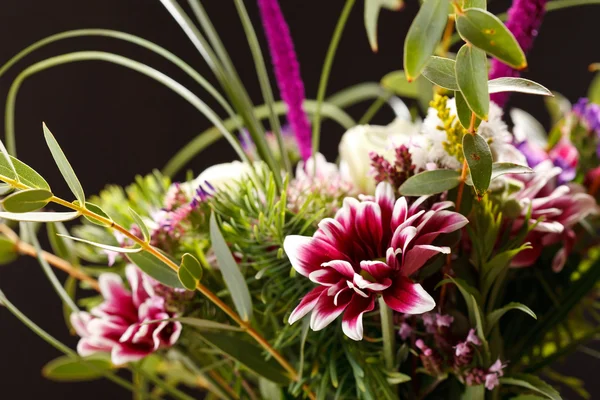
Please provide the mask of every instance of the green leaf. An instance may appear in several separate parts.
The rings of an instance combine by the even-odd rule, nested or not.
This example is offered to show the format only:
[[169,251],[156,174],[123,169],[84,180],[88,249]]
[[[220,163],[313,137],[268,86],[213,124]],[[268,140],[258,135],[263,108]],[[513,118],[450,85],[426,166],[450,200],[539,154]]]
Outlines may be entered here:
[[487,0],[463,0],[462,4],[462,8],[464,9],[471,8],[478,8],[486,10],[487,6]]
[[199,334],[205,341],[219,350],[231,358],[239,362],[259,376],[261,376],[275,383],[282,384],[288,384],[290,379],[280,365],[272,358],[266,360],[262,349],[236,335],[226,335],[222,333],[212,333],[204,332]]
[[36,212],[20,213],[4,212],[0,212],[0,218],[2,218],[16,221],[29,222],[63,222],[67,221],[72,220],[80,216],[80,212]]
[[49,242],[54,253],[59,257],[68,261],[73,264],[77,263],[74,246],[72,241],[58,235],[59,233],[63,235],[68,235],[68,231],[62,223],[56,222],[58,223],[48,223],[46,227]]
[[85,358],[78,358],[66,356],[61,356],[47,363],[42,369],[42,373],[45,378],[55,381],[65,382],[86,381],[102,378],[106,372],[112,370],[112,365],[109,359],[105,357],[94,356]]
[[[112,218],[99,206],[93,203],[89,202],[85,202],[84,208],[110,221],[110,224],[102,222],[86,215],[84,215],[84,218],[94,224],[105,227],[110,227],[113,222]],[[77,200],[72,203],[80,207],[81,207],[81,203]]]
[[[551,125],[555,125],[567,115],[571,110],[572,106],[569,100],[563,95],[555,91],[552,91],[553,97],[544,97],[544,101],[549,114],[551,118]],[[600,97],[600,86],[598,89],[599,94],[598,97]],[[542,130],[545,136],[545,131],[542,126]],[[600,85],[600,78],[599,81],[599,87]],[[512,119],[512,112],[511,117]]]
[[165,285],[174,288],[184,288],[184,287],[179,280],[177,272],[151,254],[145,251],[126,254],[127,258],[141,269],[145,273]]
[[109,245],[88,240],[80,238],[61,234],[57,235],[61,237],[70,239],[75,241],[84,243],[109,251],[126,254],[137,253],[143,250],[141,247],[130,248],[126,248]]
[[261,395],[261,398],[265,399],[274,400],[283,400],[284,398],[282,388],[269,380],[263,378],[259,378],[259,391]]
[[486,339],[484,325],[479,307],[478,302],[475,297],[471,293],[470,298],[470,302],[472,303],[473,311],[475,319],[475,323],[477,330],[478,335],[484,344],[485,347],[487,347],[487,341]]
[[492,168],[491,181],[505,174],[523,174],[534,173],[534,170],[527,166],[511,163],[497,162],[492,164]]
[[485,388],[483,384],[479,385],[473,386],[466,386],[464,391],[461,396],[460,400],[476,400],[485,399]]
[[133,219],[136,224],[142,233],[144,240],[144,241],[149,242],[151,237],[151,236],[148,229],[146,225],[140,216],[131,208],[129,208],[129,212]]
[[404,45],[404,68],[406,75],[408,81],[413,81],[419,76],[423,68],[433,53],[440,40],[448,19],[449,7],[447,0],[425,0],[411,25],[407,34]]
[[554,95],[550,90],[538,83],[524,78],[506,77],[502,77],[500,78],[493,79],[488,82],[488,87],[489,93],[512,92],[516,92],[553,97]]
[[417,98],[419,95],[419,91],[416,82],[408,82],[406,77],[404,71],[400,70],[401,71],[394,71],[387,74],[382,78],[381,83],[382,87],[393,92],[399,96],[411,98]]
[[237,311],[241,318],[246,321],[249,321],[252,315],[252,302],[247,284],[219,228],[213,212],[210,219],[210,237],[212,245],[219,268],[222,273],[224,281],[229,291]]
[[597,72],[594,77],[588,89],[588,100],[593,103],[600,104],[600,73],[598,72]]
[[18,181],[19,181],[19,179],[18,174],[9,154],[7,149],[2,141],[0,141],[0,153],[1,151],[3,157],[2,158],[3,160],[10,169],[12,173],[12,177]]
[[475,325],[476,321],[475,312],[473,305],[471,301],[471,297],[475,298],[477,303],[481,303],[481,295],[477,289],[470,285],[465,281],[461,279],[449,277],[441,281],[436,285],[435,289],[445,284],[452,283],[456,285],[461,293],[466,303],[470,321],[471,325]]
[[492,169],[492,163],[493,163],[491,151],[487,142],[483,137],[477,134],[466,134],[463,138],[463,153],[468,165],[471,178],[473,185],[478,196],[480,198],[484,195],[488,188],[491,181]]
[[399,189],[400,194],[404,196],[418,196],[435,194],[450,190],[457,186],[460,181],[460,172],[452,170],[434,170],[430,171],[425,171],[411,177],[402,184]]
[[29,189],[15,192],[2,200],[2,205],[5,210],[9,212],[24,213],[38,210],[46,206],[50,201],[53,196],[51,192],[44,189]]
[[377,35],[377,24],[380,11],[383,7],[395,11],[399,10],[403,7],[404,1],[402,0],[365,0],[364,13],[364,22],[370,44],[372,51],[377,52],[378,50]]
[[[472,112],[467,103],[464,97],[460,91],[455,91],[455,100],[457,112],[457,115],[461,124],[465,129],[469,130],[472,114]],[[476,117],[475,119],[475,123],[474,127],[477,128],[482,120]]]
[[422,71],[422,75],[431,82],[436,85],[446,89],[455,91],[459,90],[455,74],[455,61],[449,58],[435,56],[431,56],[429,60]]
[[525,243],[518,248],[504,251],[497,254],[490,260],[484,264],[483,264],[481,272],[483,276],[482,291],[483,296],[486,296],[489,290],[501,272],[508,268],[512,259],[519,253],[524,250],[532,248],[529,243]]
[[[43,177],[30,167],[19,160],[11,156],[10,159],[19,179],[17,180],[31,188],[44,189],[50,191],[50,187]],[[0,175],[5,176],[12,179],[16,179],[12,168],[4,157],[0,157]]]
[[189,253],[185,253],[182,258],[180,268],[184,268],[190,273],[192,277],[198,281],[202,278],[203,272],[200,262],[192,255]]
[[16,246],[10,239],[5,236],[0,236],[0,265],[8,264],[17,259],[19,255],[17,251]]
[[477,47],[516,69],[523,69],[527,67],[527,63],[524,52],[520,47],[514,36],[502,22],[493,14],[485,10],[473,8],[463,10],[463,14],[457,14],[456,21],[456,28],[461,37],[467,42]]
[[538,377],[530,374],[515,374],[510,377],[500,377],[500,383],[504,385],[510,385],[522,387],[533,391],[543,395],[547,398],[553,400],[563,400],[558,391]]
[[[211,320],[202,319],[190,317],[178,317],[162,320],[159,322],[165,321],[177,321],[182,323],[182,324],[191,326],[199,329],[200,330],[218,330],[237,331],[241,331],[242,329],[236,326],[221,323]],[[158,322],[159,321],[151,321],[146,323]]]
[[177,273],[179,280],[184,287],[188,290],[190,291],[194,291],[199,281],[192,276],[190,272],[186,269],[182,267],[181,266],[177,272]]
[[56,164],[64,178],[70,189],[80,203],[81,204],[85,204],[85,195],[82,187],[74,171],[58,143],[44,122],[43,124],[44,137]]
[[492,328],[496,325],[504,314],[509,311],[515,309],[520,310],[529,315],[533,318],[538,319],[536,315],[530,308],[525,305],[521,303],[515,302],[511,302],[501,308],[495,310],[489,313],[486,319],[486,323],[487,333],[491,332]]
[[477,116],[483,120],[487,120],[488,116],[490,99],[489,100],[487,73],[487,61],[485,52],[477,48],[465,44],[460,49],[457,54],[455,69],[457,82],[460,89],[469,107]]

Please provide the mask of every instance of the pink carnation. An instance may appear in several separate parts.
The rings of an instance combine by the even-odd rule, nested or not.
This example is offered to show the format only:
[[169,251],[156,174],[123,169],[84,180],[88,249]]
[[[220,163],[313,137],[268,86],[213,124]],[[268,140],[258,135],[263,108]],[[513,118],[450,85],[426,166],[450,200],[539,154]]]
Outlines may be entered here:
[[[104,298],[104,302],[92,309],[90,313],[84,312],[72,313],[71,322],[77,333],[81,338],[77,347],[78,353],[82,356],[87,356],[99,352],[106,352],[111,354],[112,361],[116,366],[139,360],[160,349],[172,346],[179,337],[182,327],[180,322],[164,321],[176,315],[166,309],[165,298],[157,295],[149,281],[144,279],[141,271],[133,265],[127,265],[126,270],[126,276],[132,291],[126,289],[120,276],[113,273],[103,273],[99,279],[100,291]],[[148,321],[163,321],[150,323]]]
[[306,295],[289,317],[290,325],[311,312],[310,326],[314,330],[321,330],[343,313],[342,326],[344,333],[353,340],[361,340],[363,336],[362,314],[374,309],[377,297],[382,296],[386,304],[395,311],[410,314],[420,314],[432,310],[435,305],[433,298],[418,283],[413,283],[409,277],[434,256],[441,253],[448,254],[451,248],[431,245],[439,235],[456,231],[469,223],[463,215],[445,210],[452,206],[451,202],[438,203],[429,210],[421,210],[424,198],[420,198],[410,208],[404,196],[396,200],[392,186],[387,182],[378,183],[375,198],[365,198],[361,201],[354,198],[346,198],[334,218],[326,218],[319,223],[319,227],[313,237],[287,236],[284,242],[284,248],[295,270],[319,285]]

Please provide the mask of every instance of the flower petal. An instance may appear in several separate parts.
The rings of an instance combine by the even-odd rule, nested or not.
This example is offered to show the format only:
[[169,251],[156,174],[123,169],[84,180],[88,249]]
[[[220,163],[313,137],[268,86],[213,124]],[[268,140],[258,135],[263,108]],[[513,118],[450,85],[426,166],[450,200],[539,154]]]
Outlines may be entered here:
[[370,201],[361,202],[358,209],[355,224],[355,228],[358,235],[364,244],[367,250],[374,259],[379,256],[379,250],[382,245],[382,239],[383,231],[382,227],[381,210],[378,204]]
[[337,271],[332,268],[321,268],[310,273],[308,277],[311,281],[319,284],[325,286],[332,286],[339,282],[343,278]]
[[445,254],[449,254],[451,250],[449,247],[440,247],[429,245],[416,245],[404,254],[404,261],[400,272],[405,276],[409,276],[418,270],[430,259],[434,256],[440,253]]
[[379,261],[361,261],[360,265],[361,269],[366,271],[378,281],[382,281],[384,279],[389,277],[393,271],[390,266],[383,262]]
[[389,278],[385,278],[380,282],[371,282],[367,280],[360,275],[355,273],[353,280],[353,284],[357,287],[361,289],[368,289],[372,291],[378,292],[382,291],[386,289],[390,286],[392,282]]
[[339,274],[348,279],[352,279],[355,273],[354,269],[350,263],[346,261],[340,260],[333,260],[322,264],[322,267],[327,267],[336,270]]
[[396,229],[392,238],[391,245],[394,249],[401,249],[403,254],[405,252],[407,247],[415,237],[417,234],[417,229],[413,226],[407,226],[403,228],[401,226]]
[[344,313],[342,321],[342,329],[346,336],[353,340],[358,341],[363,339],[363,324],[362,317],[365,312],[373,311],[375,300],[374,296],[370,296],[365,298],[355,294],[352,298]]
[[408,279],[404,277],[397,277],[394,281],[392,286],[383,292],[383,298],[387,305],[395,311],[410,314],[421,314],[432,310],[435,306],[435,300],[424,290],[420,284],[413,283]]
[[326,242],[317,238],[294,235],[290,235],[285,238],[283,246],[286,253],[294,269],[302,275],[307,277],[313,271],[321,268],[322,263],[335,259],[339,259],[343,260],[348,258],[337,249]]
[[315,331],[321,330],[331,323],[334,320],[343,312],[348,305],[352,297],[352,291],[348,290],[342,290],[337,297],[337,304],[334,303],[334,297],[323,293],[319,297],[317,302],[311,314],[310,328]]
[[140,348],[135,348],[125,344],[113,347],[111,354],[111,360],[114,365],[123,365],[132,362],[138,361],[150,354],[152,351],[146,349]]
[[327,287],[317,286],[307,294],[303,297],[299,304],[292,312],[289,318],[288,317],[288,322],[290,325],[302,318],[311,311],[312,311],[316,304],[319,297],[323,291],[327,289]]
[[450,233],[458,230],[468,224],[468,219],[459,213],[450,211],[442,210],[444,211],[437,211],[422,224],[418,228],[419,236],[415,243],[415,245],[431,244],[441,233]]

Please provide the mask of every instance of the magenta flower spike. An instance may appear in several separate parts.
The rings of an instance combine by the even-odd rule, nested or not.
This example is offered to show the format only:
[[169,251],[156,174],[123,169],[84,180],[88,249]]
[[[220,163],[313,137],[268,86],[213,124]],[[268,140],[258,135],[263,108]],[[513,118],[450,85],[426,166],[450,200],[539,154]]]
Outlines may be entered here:
[[363,336],[362,315],[374,309],[376,299],[381,295],[388,307],[399,313],[420,314],[433,310],[435,300],[417,283],[408,278],[436,254],[450,254],[450,248],[431,245],[440,234],[453,232],[465,226],[469,221],[460,214],[446,210],[454,204],[448,201],[437,203],[430,210],[421,209],[426,197],[420,198],[410,206],[404,196],[395,201],[394,190],[388,182],[378,183],[375,197],[364,198],[362,202],[354,198],[346,198],[342,207],[333,218],[323,219],[313,237],[287,236],[284,242],[284,248],[295,270],[319,285],[306,295],[289,317],[290,325],[311,312],[310,326],[314,330],[321,330],[343,313],[342,326],[344,333],[353,340],[361,340]]
[[[505,26],[513,33],[518,43],[526,54],[532,49],[534,39],[537,35],[545,13],[545,7],[548,0],[513,0],[513,4],[508,11],[508,18]],[[520,72],[496,59],[492,59],[489,78],[492,79],[503,77],[516,77],[520,76]],[[499,93],[491,94],[491,100],[503,108],[510,96],[510,92]]]
[[267,39],[277,82],[281,97],[288,107],[287,118],[294,133],[301,157],[305,161],[310,158],[312,149],[311,144],[311,129],[309,120],[303,108],[303,102],[305,98],[304,84],[301,78],[299,64],[297,59],[289,29],[277,0],[258,0],[258,4],[264,29]]

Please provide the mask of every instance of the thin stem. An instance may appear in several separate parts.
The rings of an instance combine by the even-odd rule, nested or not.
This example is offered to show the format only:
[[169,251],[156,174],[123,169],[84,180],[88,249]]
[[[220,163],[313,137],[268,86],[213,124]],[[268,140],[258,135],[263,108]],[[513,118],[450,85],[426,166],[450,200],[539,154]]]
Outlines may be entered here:
[[358,122],[359,125],[366,124],[368,124],[371,120],[381,108],[387,101],[387,99],[383,97],[378,97],[371,105],[360,119]]
[[175,399],[180,400],[194,400],[194,398],[186,394],[175,387],[169,384],[158,378],[153,374],[147,372],[138,366],[130,365],[131,369],[138,375],[144,378],[167,393]]
[[395,333],[393,319],[393,312],[385,302],[382,296],[378,299],[380,312],[383,343],[383,352],[386,368],[391,371],[394,371],[395,361]]
[[452,34],[454,29],[455,19],[453,15],[450,15],[448,19],[446,27],[443,35],[440,56],[445,57],[447,54],[451,44]]
[[0,223],[0,232],[2,233],[12,240],[15,246],[15,250],[20,254],[30,256],[36,258],[39,256],[41,257],[52,266],[65,272],[71,276],[90,285],[94,290],[99,291],[99,287],[98,282],[83,271],[75,267],[67,261],[60,258],[51,253],[44,251],[38,252],[33,246],[20,240],[19,236],[6,225]]
[[312,137],[313,149],[312,154],[318,153],[319,149],[321,116],[320,111],[321,105],[325,97],[326,90],[328,81],[336,51],[348,18],[354,4],[356,0],[347,0],[335,28],[334,33],[327,52],[323,68],[320,79],[317,96],[317,107],[313,124],[313,132]]

